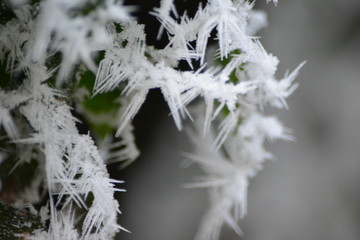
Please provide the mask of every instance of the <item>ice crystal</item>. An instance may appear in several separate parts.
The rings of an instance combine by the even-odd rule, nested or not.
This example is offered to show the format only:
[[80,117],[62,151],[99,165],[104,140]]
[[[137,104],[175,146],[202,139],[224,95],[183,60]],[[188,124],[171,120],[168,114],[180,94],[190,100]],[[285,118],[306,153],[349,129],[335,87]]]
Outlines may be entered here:
[[[124,6],[122,1],[71,0],[44,0],[38,4],[26,5],[20,1],[12,1],[15,17],[0,26],[0,58],[13,81],[0,90],[0,124],[8,137],[21,151],[14,169],[19,165],[37,159],[40,172],[30,188],[23,192],[22,198],[30,202],[40,201],[39,192],[29,197],[42,184],[49,193],[49,204],[41,210],[42,221],[49,224],[49,230],[37,230],[29,239],[112,239],[119,230],[126,230],[116,223],[119,207],[113,195],[117,191],[125,191],[115,186],[123,181],[110,179],[105,164],[121,161],[124,168],[140,155],[135,143],[132,121],[152,89],[159,89],[168,105],[175,124],[179,130],[183,129],[183,119],[188,117],[194,121],[191,127],[186,127],[195,148],[194,153],[187,153],[184,157],[200,166],[205,174],[187,186],[191,187],[205,187],[209,189],[210,204],[196,236],[197,240],[215,240],[219,238],[222,225],[227,224],[238,234],[243,234],[237,222],[247,214],[247,192],[249,181],[261,169],[264,161],[273,157],[264,147],[265,140],[293,140],[291,133],[275,116],[265,116],[263,109],[268,106],[287,108],[286,99],[298,87],[294,80],[303,64],[279,81],[275,76],[279,60],[265,50],[255,33],[267,25],[266,13],[253,9],[254,2],[243,0],[208,0],[206,4],[200,5],[194,17],[184,14],[180,16],[176,9],[176,1],[164,0],[150,13],[162,23],[157,36],[167,35],[168,43],[162,50],[146,44],[145,26],[137,23],[131,15],[135,8]],[[73,111],[80,113],[88,122],[91,130],[97,129],[103,138],[99,140],[91,134],[80,134],[78,127],[79,120],[74,117]],[[106,100],[98,109],[85,103],[98,96],[109,96],[113,109]],[[217,41],[217,48],[213,57],[208,50],[211,38]],[[185,61],[191,70],[182,70],[179,66],[180,61]],[[93,81],[81,77],[88,74],[95,76]],[[193,104],[194,99],[204,99],[199,103]]]

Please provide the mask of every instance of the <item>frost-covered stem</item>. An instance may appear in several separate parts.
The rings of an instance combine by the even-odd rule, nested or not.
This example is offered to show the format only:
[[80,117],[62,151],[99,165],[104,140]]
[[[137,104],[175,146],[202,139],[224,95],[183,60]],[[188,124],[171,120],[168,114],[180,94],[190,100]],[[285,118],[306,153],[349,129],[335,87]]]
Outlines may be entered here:
[[[44,164],[45,173],[43,177],[49,191],[50,223],[48,231],[39,230],[29,239],[112,239],[119,230],[123,229],[117,222],[117,216],[120,212],[118,204],[114,197],[114,191],[125,191],[114,186],[122,181],[110,179],[103,161],[94,142],[89,135],[80,135],[76,126],[77,120],[71,115],[71,108],[67,105],[66,98],[60,91],[53,89],[47,85],[46,81],[53,77],[54,71],[49,71],[45,61],[52,56],[50,48],[57,44],[63,52],[63,59],[64,63],[58,74],[60,85],[63,78],[61,72],[68,74],[72,71],[73,66],[80,58],[91,68],[92,61],[89,57],[95,49],[86,48],[100,43],[98,39],[105,36],[97,34],[102,29],[106,29],[105,23],[98,22],[94,25],[90,25],[92,17],[69,18],[67,11],[86,3],[80,1],[66,4],[59,1],[44,1],[40,6],[40,14],[36,15],[29,6],[24,6],[16,10],[17,18],[2,27],[3,31],[0,35],[1,50],[10,56],[10,71],[22,71],[24,75],[23,84],[13,91],[1,91],[0,95],[2,99],[0,119],[10,137],[18,144],[38,145],[45,157],[45,162],[39,162],[40,165]],[[16,128],[9,114],[11,110],[16,110],[24,116],[33,130],[30,136],[25,135]],[[77,230],[75,225],[80,223],[74,217],[76,209],[85,209],[85,213],[81,231]],[[92,37],[91,41],[78,41],[79,30],[87,32],[92,31],[97,37]],[[81,45],[78,52],[71,50],[72,58],[66,50],[76,43]],[[112,8],[112,13],[105,18],[113,17],[117,10]],[[80,24],[69,28],[71,22]],[[104,14],[100,8],[97,14]],[[110,7],[108,1],[104,7]],[[81,29],[81,25],[90,27]],[[57,39],[52,39],[54,32]],[[79,37],[88,38],[86,34]],[[9,39],[15,40],[9,44]],[[65,32],[69,30],[76,32]]]
[[[273,157],[264,147],[265,141],[278,139],[293,140],[290,132],[275,116],[266,116],[263,110],[268,106],[287,109],[286,99],[297,87],[294,80],[303,64],[279,80],[274,76],[279,60],[264,49],[255,32],[267,24],[265,14],[252,9],[254,4],[244,0],[208,0],[204,7],[200,6],[194,18],[177,15],[174,0],[162,0],[160,6],[151,13],[161,22],[159,37],[165,30],[170,41],[164,49],[156,49],[146,45],[144,27],[133,20],[129,14],[130,8],[123,6],[121,1],[53,0],[43,0],[38,7],[22,6],[15,11],[16,18],[0,26],[0,51],[9,71],[23,74],[22,84],[11,89],[0,89],[0,123],[11,140],[20,145],[38,146],[44,155],[38,160],[45,170],[44,179],[49,190],[50,224],[49,231],[37,231],[32,239],[112,239],[121,228],[117,223],[118,204],[113,197],[115,191],[121,191],[114,186],[122,181],[110,180],[104,162],[115,157],[119,160],[131,159],[125,165],[135,159],[139,154],[134,143],[131,122],[152,89],[160,89],[169,107],[176,126],[181,130],[185,116],[195,120],[192,127],[186,127],[195,146],[194,153],[184,155],[203,169],[204,176],[188,186],[209,188],[210,203],[208,212],[204,217],[196,238],[200,240],[218,240],[222,225],[227,224],[238,233],[242,233],[237,223],[247,213],[247,190],[250,178],[256,175],[264,162]],[[94,122],[106,123],[117,128],[116,136],[122,140],[113,142],[113,136],[106,136],[104,143],[109,143],[99,151],[90,135],[79,134],[70,106],[72,100],[76,102],[76,110]],[[85,100],[107,92],[121,90],[123,95],[112,102],[117,108],[107,116],[99,117],[98,112],[87,112]],[[81,67],[97,75],[93,86],[87,82],[80,84]],[[16,127],[15,111],[26,118],[29,130],[25,131]],[[209,39],[215,31],[218,44],[214,57],[209,54]],[[77,84],[86,86],[75,90],[73,96],[66,94],[64,90]],[[180,61],[186,61],[192,70],[180,71],[178,67]],[[98,67],[93,57],[103,50],[105,54]],[[191,104],[197,98],[205,99],[201,104]],[[68,83],[74,74],[78,83]],[[86,209],[83,217],[75,209]],[[201,64],[199,69],[194,68],[194,60]],[[50,63],[53,59],[56,63],[54,68]],[[54,80],[56,88],[50,86]],[[80,223],[81,229],[75,229]]]

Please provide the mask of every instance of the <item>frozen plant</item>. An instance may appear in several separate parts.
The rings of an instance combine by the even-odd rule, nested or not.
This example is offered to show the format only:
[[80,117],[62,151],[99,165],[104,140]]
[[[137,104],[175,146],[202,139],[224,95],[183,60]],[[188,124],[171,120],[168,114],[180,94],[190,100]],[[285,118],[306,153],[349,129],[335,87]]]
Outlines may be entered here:
[[[1,4],[0,46],[1,72],[0,106],[1,142],[5,147],[1,149],[2,169],[11,168],[11,174],[2,176],[2,191],[9,195],[9,202],[20,202],[38,204],[48,197],[48,202],[39,212],[44,228],[34,230],[30,235],[23,235],[28,239],[113,239],[118,231],[126,230],[117,223],[117,216],[120,211],[114,196],[114,191],[125,191],[117,187],[121,180],[110,179],[106,167],[107,163],[119,161],[124,167],[136,159],[139,154],[132,131],[132,120],[139,110],[151,89],[160,89],[168,105],[177,128],[183,130],[183,119],[188,117],[194,121],[187,129],[196,151],[184,157],[197,164],[204,170],[204,175],[188,186],[209,188],[210,201],[209,210],[201,224],[196,239],[201,240],[218,240],[221,226],[226,223],[241,235],[238,220],[246,215],[248,182],[272,155],[264,149],[264,141],[278,139],[291,140],[292,136],[276,117],[264,115],[263,109],[268,106],[286,108],[286,99],[298,87],[293,82],[301,66],[280,80],[275,78],[278,59],[265,51],[255,33],[267,24],[265,13],[253,9],[254,2],[243,0],[209,0],[199,7],[194,17],[178,14],[175,0],[164,0],[150,13],[160,21],[159,37],[163,34],[168,35],[168,44],[160,50],[146,44],[144,25],[138,24],[132,14],[137,8],[124,5],[122,1],[104,0],[47,0],[30,2],[12,0]],[[25,182],[8,176],[17,176],[25,170],[30,174],[30,181]],[[81,116],[88,129],[88,133],[80,132],[80,122],[74,115]],[[178,64],[184,60],[191,70],[181,70]],[[217,46],[211,46],[208,41],[212,38],[218,42]],[[16,190],[6,185],[16,180]],[[214,56],[211,52],[210,48],[216,48]],[[202,99],[193,105],[194,99]]]

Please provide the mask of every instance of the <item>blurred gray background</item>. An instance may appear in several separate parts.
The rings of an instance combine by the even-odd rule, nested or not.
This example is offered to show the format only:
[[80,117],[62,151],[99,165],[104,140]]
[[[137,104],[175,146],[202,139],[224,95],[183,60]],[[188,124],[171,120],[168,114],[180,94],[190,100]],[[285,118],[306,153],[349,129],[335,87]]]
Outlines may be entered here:
[[[246,234],[242,239],[224,227],[221,240],[307,240],[320,239],[337,240],[341,239],[352,240],[360,240],[360,44],[360,0],[280,0],[277,8],[272,4],[265,4],[265,0],[258,0],[257,8],[265,10],[268,14],[269,26],[259,34],[264,47],[280,59],[278,74],[281,78],[287,69],[291,70],[304,60],[308,60],[296,81],[301,85],[296,92],[287,100],[291,110],[273,111],[288,127],[292,128],[297,140],[293,143],[279,142],[269,144],[268,149],[276,155],[276,160],[265,164],[264,170],[250,181],[248,214],[240,224]],[[120,209],[124,211],[119,220],[122,225],[130,230],[132,234],[120,233],[119,240],[192,240],[200,220],[207,207],[207,195],[205,190],[182,189],[181,185],[188,182],[200,172],[194,167],[181,169],[181,151],[190,151],[189,142],[184,134],[177,131],[164,104],[155,110],[145,105],[136,120],[151,123],[151,128],[139,128],[136,134],[147,142],[141,146],[142,156],[117,177],[126,181],[125,187],[128,192],[119,194]],[[159,93],[154,92],[149,100],[159,98]]]

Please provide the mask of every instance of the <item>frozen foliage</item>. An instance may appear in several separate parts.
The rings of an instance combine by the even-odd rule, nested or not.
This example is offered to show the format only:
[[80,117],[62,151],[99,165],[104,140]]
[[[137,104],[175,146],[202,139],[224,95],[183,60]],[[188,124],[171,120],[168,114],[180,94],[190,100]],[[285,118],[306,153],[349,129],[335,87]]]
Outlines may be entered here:
[[[116,188],[114,184],[122,182],[110,179],[103,161],[92,139],[87,135],[79,134],[76,125],[77,120],[71,115],[71,108],[67,105],[65,96],[59,91],[50,87],[46,83],[54,74],[54,70],[48,70],[45,64],[46,59],[51,55],[54,47],[63,54],[62,62],[57,76],[63,79],[62,72],[69,74],[74,64],[81,59],[90,67],[96,68],[89,55],[97,49],[94,43],[104,39],[86,39],[89,32],[103,31],[105,36],[106,21],[100,21],[98,15],[95,25],[80,17],[80,25],[73,29],[67,27],[68,21],[75,21],[76,16],[69,20],[64,11],[76,7],[75,1],[45,1],[40,5],[39,14],[35,14],[28,6],[22,7],[16,11],[18,18],[13,20],[2,26],[1,37],[3,57],[8,54],[8,69],[14,72],[22,70],[26,76],[22,84],[12,91],[1,91],[1,122],[9,137],[19,144],[26,144],[37,145],[45,157],[43,182],[45,180],[50,196],[50,223],[48,232],[39,231],[31,238],[38,239],[111,239],[122,228],[117,224],[118,204],[113,195],[115,191],[124,191]],[[25,117],[33,132],[26,136],[17,129],[9,111],[16,111]],[[109,10],[109,14],[104,12],[100,15],[120,19],[127,16],[119,6],[110,7],[110,1],[105,4],[105,8],[99,12]],[[75,208],[86,208],[80,234],[75,228]],[[51,33],[54,38],[51,42],[52,46],[48,46]],[[73,51],[74,44],[82,44],[75,47],[79,52]],[[76,4],[84,4],[82,0]],[[98,38],[100,34],[92,34]]]
[[[29,192],[22,195],[22,199],[31,199],[30,195],[36,195],[32,202],[40,199],[39,187],[43,184],[49,193],[49,215],[43,214],[44,222],[49,222],[49,230],[36,230],[30,239],[112,239],[121,228],[117,223],[118,204],[113,196],[115,191],[125,191],[114,186],[122,181],[110,179],[105,164],[120,161],[125,166],[137,158],[139,153],[134,142],[132,122],[151,89],[160,89],[168,105],[178,130],[183,129],[183,119],[187,117],[196,121],[187,129],[196,151],[184,157],[203,168],[204,174],[188,187],[209,187],[210,204],[208,213],[204,217],[196,237],[199,240],[218,240],[222,224],[228,224],[238,235],[242,232],[237,222],[247,214],[247,190],[249,181],[262,167],[263,162],[273,156],[263,147],[266,140],[293,140],[290,132],[276,117],[264,115],[263,110],[266,106],[287,108],[286,99],[297,87],[294,80],[303,64],[279,80],[275,78],[278,59],[264,49],[255,33],[267,24],[265,13],[253,10],[253,2],[242,0],[208,0],[204,6],[200,5],[195,17],[179,16],[176,10],[176,2],[172,0],[162,0],[160,6],[155,8],[151,14],[160,21],[159,37],[166,33],[169,41],[165,48],[159,49],[146,45],[146,35],[142,26],[129,16],[134,9],[123,5],[121,1],[71,0],[44,0],[40,4],[30,5],[14,4],[16,17],[0,26],[0,56],[13,80],[22,78],[19,84],[0,90],[0,123],[10,140],[20,148],[28,147],[27,156],[19,154],[19,164],[36,159],[39,163],[40,174]],[[120,137],[117,141],[109,133],[104,140],[95,142],[90,135],[80,134],[77,125],[78,120],[73,115],[71,105],[94,125],[104,125],[117,128],[115,136]],[[121,89],[122,93],[111,102],[116,107],[109,113],[90,112],[84,100]],[[73,87],[81,81],[80,72],[83,67],[97,75],[91,93],[84,87]],[[214,57],[207,50],[211,36],[218,42]],[[191,70],[183,71],[178,68],[180,60],[187,62]],[[188,109],[189,104],[198,97],[204,100]],[[194,67],[196,61],[201,64],[199,68]],[[18,122],[28,127],[17,127]]]

